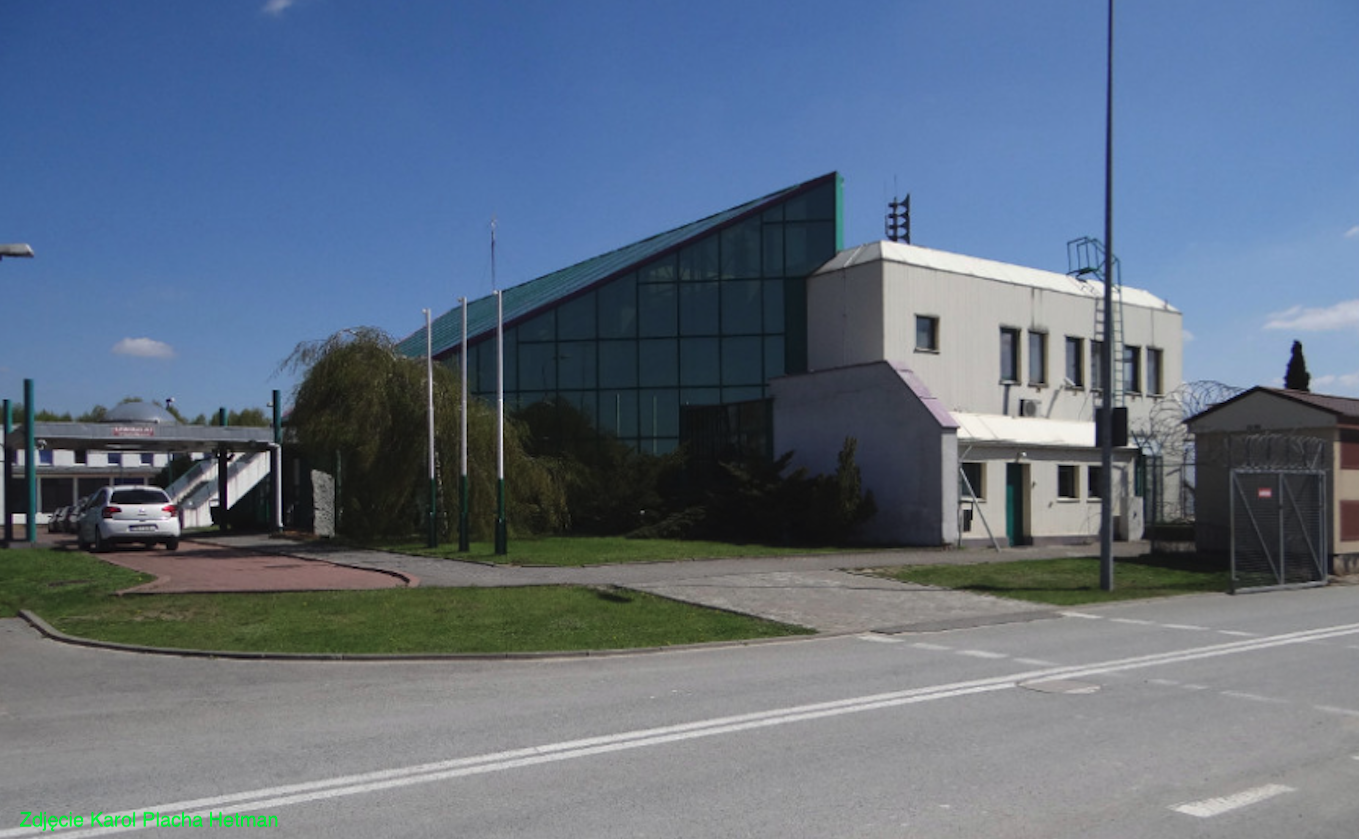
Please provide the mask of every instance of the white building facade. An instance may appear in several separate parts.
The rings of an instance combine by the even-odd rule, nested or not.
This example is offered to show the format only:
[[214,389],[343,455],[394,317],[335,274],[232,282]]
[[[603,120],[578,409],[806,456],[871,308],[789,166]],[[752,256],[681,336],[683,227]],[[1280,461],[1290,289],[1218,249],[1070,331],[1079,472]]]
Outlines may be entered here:
[[[1045,544],[1098,539],[1100,450],[1096,444],[1095,416],[1102,391],[1099,361],[1103,343],[1101,282],[891,242],[877,242],[842,251],[808,278],[808,373],[773,380],[775,451],[796,450],[797,463],[817,472],[832,472],[844,437],[855,436],[865,486],[874,491],[880,510],[863,535],[874,541],[913,544]],[[1115,404],[1126,407],[1134,440],[1160,398],[1182,384],[1182,315],[1165,301],[1145,291],[1124,287],[1115,337]],[[1140,539],[1144,520],[1134,472],[1138,449],[1122,446],[1115,453],[1115,538]]]

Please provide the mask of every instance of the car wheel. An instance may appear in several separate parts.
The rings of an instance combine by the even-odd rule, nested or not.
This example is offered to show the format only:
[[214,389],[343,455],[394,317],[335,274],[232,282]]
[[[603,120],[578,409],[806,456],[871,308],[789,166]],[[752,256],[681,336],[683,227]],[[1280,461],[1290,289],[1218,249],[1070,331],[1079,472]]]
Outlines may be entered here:
[[165,544],[168,551],[177,551],[179,546],[179,538],[171,538],[166,541]]
[[109,544],[102,536],[97,527],[94,532],[93,551],[97,553],[101,553],[106,552],[109,548]]

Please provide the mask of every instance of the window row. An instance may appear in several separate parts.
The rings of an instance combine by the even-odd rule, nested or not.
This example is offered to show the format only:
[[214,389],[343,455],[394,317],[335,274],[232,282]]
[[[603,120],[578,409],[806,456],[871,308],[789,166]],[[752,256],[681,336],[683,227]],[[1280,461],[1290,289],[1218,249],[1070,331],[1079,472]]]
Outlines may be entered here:
[[[967,501],[974,497],[978,500],[985,500],[987,495],[985,463],[980,462],[963,462],[961,466],[958,491],[960,499]],[[1057,498],[1064,500],[1077,500],[1081,499],[1080,466],[1060,464],[1057,467]],[[1086,474],[1086,498],[1093,500],[1099,499],[1101,490],[1100,479],[1102,472],[1102,466],[1087,466],[1085,470]]]
[[[1023,331],[1016,327],[1000,327],[1000,376],[1003,383],[1021,383],[1021,371],[1026,371],[1028,385],[1049,385],[1048,366],[1048,332],[1028,330],[1026,352],[1021,354]],[[1119,385],[1125,393],[1164,395],[1164,354],[1162,348],[1125,345],[1122,350]],[[1086,338],[1066,335],[1064,377],[1062,383],[1066,387],[1085,388],[1087,380],[1087,358],[1090,372],[1088,379],[1091,390],[1103,390],[1104,341],[1089,339],[1089,356],[1085,350]]]
[[544,342],[572,340],[781,333],[785,327],[784,280],[740,280],[685,283],[640,283],[636,275],[630,275],[560,304],[507,331],[516,333],[521,342]]
[[[785,373],[785,341],[782,335],[754,336],[517,343],[505,340],[504,374],[506,391],[544,391],[648,387],[764,386],[768,380]],[[469,349],[469,388],[478,393],[493,393],[496,387],[496,353],[494,341],[485,341]]]

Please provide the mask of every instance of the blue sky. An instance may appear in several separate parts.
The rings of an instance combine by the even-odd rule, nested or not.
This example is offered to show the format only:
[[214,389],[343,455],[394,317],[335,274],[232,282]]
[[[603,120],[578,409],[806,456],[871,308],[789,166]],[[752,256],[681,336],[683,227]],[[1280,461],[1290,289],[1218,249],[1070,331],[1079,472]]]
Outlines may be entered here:
[[[0,242],[30,242],[38,258],[0,261],[0,395],[19,402],[24,377],[36,380],[38,407],[75,413],[130,396],[174,399],[187,415],[265,405],[274,387],[290,393],[295,378],[276,370],[296,344],[359,324],[403,336],[422,327],[425,306],[440,312],[490,290],[489,219],[498,218],[497,277],[508,286],[833,170],[845,176],[847,245],[881,238],[884,206],[893,193],[912,193],[916,244],[1064,272],[1068,239],[1103,234],[1105,4],[1099,0],[896,0],[892,2],[489,2],[342,0],[7,0],[0,7]],[[1314,391],[1359,396],[1359,14],[1352,0],[1122,0],[1116,14],[1115,241],[1126,283],[1150,289],[1183,310],[1187,333],[1185,377],[1244,385],[1280,383],[1293,339],[1303,340]]]

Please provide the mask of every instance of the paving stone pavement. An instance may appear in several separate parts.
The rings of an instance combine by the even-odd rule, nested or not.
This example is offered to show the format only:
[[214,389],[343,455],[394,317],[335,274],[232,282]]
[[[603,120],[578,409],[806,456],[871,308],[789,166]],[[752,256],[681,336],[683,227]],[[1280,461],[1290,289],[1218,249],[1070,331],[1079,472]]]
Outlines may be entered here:
[[[807,627],[825,633],[932,631],[1037,619],[1057,614],[1048,606],[898,582],[847,570],[919,564],[959,564],[1097,554],[1098,545],[1002,549],[938,549],[896,550],[783,557],[766,557],[570,567],[510,566],[406,555],[351,548],[324,541],[295,541],[262,535],[232,535],[194,538],[235,547],[324,560],[336,564],[391,571],[418,578],[421,586],[478,587],[573,584],[621,587]],[[1148,551],[1146,542],[1116,543],[1115,556],[1137,556]]]

